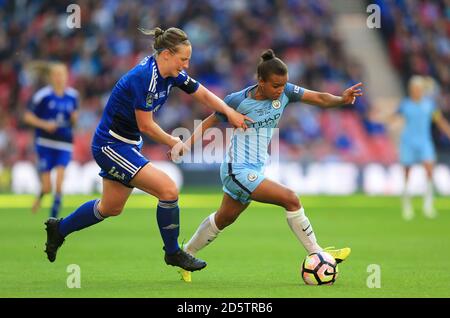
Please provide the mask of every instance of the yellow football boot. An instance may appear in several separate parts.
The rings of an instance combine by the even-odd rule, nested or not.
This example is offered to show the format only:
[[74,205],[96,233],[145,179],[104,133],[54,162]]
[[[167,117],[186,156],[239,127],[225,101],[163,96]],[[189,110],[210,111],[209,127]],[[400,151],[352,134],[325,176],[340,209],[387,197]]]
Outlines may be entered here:
[[324,252],[326,252],[333,256],[338,264],[342,262],[347,259],[351,252],[351,248],[347,247],[339,249],[334,249],[333,245],[332,247],[330,247],[324,248]]
[[183,281],[188,283],[192,282],[191,272],[189,271],[183,270],[185,269],[180,269],[179,272],[181,276],[181,278]]

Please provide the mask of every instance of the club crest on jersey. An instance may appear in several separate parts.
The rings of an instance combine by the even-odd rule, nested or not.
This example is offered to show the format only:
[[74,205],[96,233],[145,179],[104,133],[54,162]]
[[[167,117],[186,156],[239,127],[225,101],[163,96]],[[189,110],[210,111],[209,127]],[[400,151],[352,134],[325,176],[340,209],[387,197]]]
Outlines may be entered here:
[[272,107],[275,109],[279,109],[281,106],[281,104],[279,100],[273,100],[272,103]]
[[258,177],[257,175],[253,173],[249,173],[248,176],[247,175],[249,181],[251,182],[255,181]]

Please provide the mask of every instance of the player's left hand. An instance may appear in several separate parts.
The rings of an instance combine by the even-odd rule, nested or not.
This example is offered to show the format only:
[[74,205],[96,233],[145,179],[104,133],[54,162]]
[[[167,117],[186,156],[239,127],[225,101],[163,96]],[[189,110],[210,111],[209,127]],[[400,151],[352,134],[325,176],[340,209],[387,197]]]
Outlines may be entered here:
[[364,85],[360,82],[345,90],[342,95],[343,103],[345,105],[350,104],[354,104],[356,97],[362,96],[363,95],[361,87]]

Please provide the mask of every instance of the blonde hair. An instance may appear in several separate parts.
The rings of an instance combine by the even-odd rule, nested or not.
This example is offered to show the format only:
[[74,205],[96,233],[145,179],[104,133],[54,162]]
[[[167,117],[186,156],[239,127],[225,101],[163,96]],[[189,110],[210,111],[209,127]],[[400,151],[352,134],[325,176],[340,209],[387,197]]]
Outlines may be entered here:
[[157,27],[151,30],[143,28],[138,28],[140,32],[146,35],[152,35],[154,38],[153,48],[157,54],[161,52],[166,49],[175,54],[178,50],[177,46],[182,45],[186,45],[190,46],[191,44],[186,33],[182,30],[178,28],[172,27],[166,30]]
[[423,90],[425,87],[425,82],[423,77],[419,75],[414,75],[409,79],[408,84],[408,88],[410,88],[413,86],[417,86],[421,88]]
[[26,68],[32,75],[34,77],[39,81],[44,81],[48,83],[50,83],[50,75],[53,69],[57,68],[58,67],[64,67],[67,71],[67,66],[62,62],[57,61],[53,62],[45,61],[37,61],[29,62]]

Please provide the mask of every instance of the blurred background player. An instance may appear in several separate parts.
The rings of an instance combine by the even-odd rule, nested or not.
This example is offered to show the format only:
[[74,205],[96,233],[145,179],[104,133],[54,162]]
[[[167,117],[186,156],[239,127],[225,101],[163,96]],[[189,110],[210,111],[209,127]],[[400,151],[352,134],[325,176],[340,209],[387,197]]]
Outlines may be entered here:
[[408,189],[408,183],[411,167],[415,164],[422,164],[426,172],[427,183],[423,199],[423,212],[426,217],[433,218],[437,216],[433,201],[433,168],[436,157],[431,130],[433,121],[440,130],[450,138],[450,126],[448,122],[442,115],[436,104],[435,95],[437,88],[432,78],[415,75],[410,78],[408,86],[408,90],[409,96],[405,97],[401,102],[398,109],[398,113],[404,120],[404,126],[400,136],[399,155],[399,159],[404,168],[404,188],[402,202],[402,215],[405,220],[411,220],[414,216],[414,211],[411,200],[411,196]]
[[41,189],[32,207],[32,212],[36,213],[40,207],[43,196],[51,192],[52,188],[51,173],[53,169],[56,171],[56,180],[55,185],[54,198],[50,213],[50,216],[55,218],[58,216],[61,205],[62,195],[62,188],[65,170],[71,159],[73,147],[73,135],[72,128],[76,124],[78,116],[78,92],[74,89],[67,86],[68,74],[67,67],[62,63],[37,63],[36,67],[44,68],[44,72],[48,73],[49,85],[42,88],[35,93],[31,101],[29,109],[24,113],[24,121],[31,126],[35,127],[35,144],[38,160],[38,171],[40,175]]
[[172,147],[181,141],[167,133],[153,120],[153,114],[162,108],[167,99],[172,87],[178,87],[197,101],[217,111],[225,113],[232,124],[237,127],[246,128],[245,117],[226,105],[223,101],[186,74],[184,69],[188,69],[192,51],[191,44],[185,32],[177,28],[171,28],[164,30],[157,28],[151,30],[141,29],[143,33],[154,37],[154,55],[148,56],[120,79],[112,91],[93,139],[92,146],[93,155],[100,168],[103,185],[102,198],[85,203],[64,219],[49,218],[46,224],[47,237],[46,250],[48,258],[52,263],[55,259],[58,248],[63,244],[65,237],[71,233],[98,223],[108,217],[120,215],[134,187],[158,198],[157,221],[164,244],[165,262],[170,265],[178,266],[191,271],[200,270],[206,266],[206,262],[195,258],[181,250],[178,244],[179,224],[178,190],[174,181],[165,173],[156,167],[140,153],[143,142],[141,134],[145,134],[156,142]]
[[[249,205],[252,199],[259,202],[274,204],[284,208],[286,212],[286,217],[290,228],[309,254],[324,250],[318,244],[311,224],[295,192],[284,186],[265,177],[263,172],[267,157],[268,149],[273,133],[273,129],[277,127],[282,114],[286,106],[290,103],[301,101],[305,103],[322,107],[332,107],[354,103],[357,96],[362,96],[361,82],[345,90],[340,96],[308,90],[288,82],[288,69],[285,63],[275,56],[273,50],[269,49],[262,53],[260,62],[257,67],[257,84],[236,93],[232,93],[224,99],[227,104],[241,113],[246,114],[255,121],[246,131],[235,129],[228,148],[225,161],[221,165],[221,176],[224,194],[220,208],[203,220],[196,232],[184,248],[189,254],[196,255],[203,247],[212,242],[223,229],[232,224]],[[216,113],[209,116],[195,131],[193,136],[187,140],[184,149],[190,149],[197,139],[201,137],[204,131],[226,119],[222,114]],[[326,249],[339,262],[345,260],[351,252],[350,247],[336,250]],[[182,271],[183,278],[186,282],[191,280],[190,273]],[[173,158],[177,158],[181,150],[175,149],[169,155]]]

